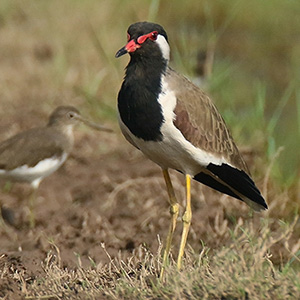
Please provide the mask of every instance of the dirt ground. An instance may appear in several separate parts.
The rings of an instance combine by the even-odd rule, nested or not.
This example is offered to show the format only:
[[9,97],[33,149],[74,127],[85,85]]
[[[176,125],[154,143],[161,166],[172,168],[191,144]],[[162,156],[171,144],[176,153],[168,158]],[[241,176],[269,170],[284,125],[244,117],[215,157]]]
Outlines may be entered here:
[[[72,154],[61,169],[47,178],[41,183],[35,205],[36,227],[30,230],[28,222],[28,204],[27,199],[31,188],[25,184],[15,183],[8,189],[2,181],[1,203],[4,217],[0,229],[1,250],[0,257],[0,268],[6,265],[13,272],[25,270],[28,282],[43,272],[42,263],[50,251],[59,251],[63,266],[69,269],[76,268],[79,264],[85,267],[107,263],[110,259],[107,253],[113,258],[120,255],[125,259],[142,244],[154,253],[158,250],[160,241],[164,242],[169,222],[169,211],[165,186],[160,169],[125,141],[116,126],[113,134],[77,129],[76,134],[76,142]],[[227,226],[235,224],[239,218],[259,220],[263,215],[249,216],[248,207],[238,201],[222,195],[194,182],[193,187],[193,220],[188,242],[196,252],[202,248],[202,239],[209,247],[218,248],[230,241]],[[20,292],[20,284],[9,277],[3,277],[0,288],[0,297],[15,295]],[[184,183],[182,175],[171,172],[178,199],[184,199]],[[175,234],[173,252],[175,257],[181,231],[180,222]]]

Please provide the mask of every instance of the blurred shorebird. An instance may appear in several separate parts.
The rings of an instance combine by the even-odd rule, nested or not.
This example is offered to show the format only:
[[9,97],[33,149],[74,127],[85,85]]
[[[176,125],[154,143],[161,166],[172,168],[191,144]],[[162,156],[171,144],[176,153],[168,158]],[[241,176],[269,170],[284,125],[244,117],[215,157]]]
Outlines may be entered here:
[[30,129],[20,133],[0,143],[0,178],[16,182],[26,182],[31,184],[33,190],[29,200],[30,216],[30,226],[34,227],[33,205],[35,197],[35,192],[38,188],[41,181],[48,176],[57,170],[66,160],[73,147],[74,142],[73,129],[76,124],[81,122],[97,130],[110,131],[110,129],[93,123],[83,118],[75,107],[69,106],[59,106],[51,113],[47,126]]
[[240,154],[222,117],[211,100],[206,94],[187,79],[168,66],[170,51],[167,35],[163,27],[157,24],[146,22],[138,22],[129,27],[127,33],[127,44],[116,53],[117,58],[129,52],[130,60],[126,68],[125,77],[118,95],[119,122],[121,130],[127,140],[162,168],[170,203],[171,220],[164,253],[161,277],[166,266],[179,211],[179,207],[168,172],[169,168],[174,169],[184,174],[186,178],[186,207],[182,218],[183,228],[177,263],[178,270],[180,268],[192,216],[191,205],[191,179],[194,179],[216,190],[236,198],[245,202],[256,210],[267,209],[267,204],[250,176],[249,170]]

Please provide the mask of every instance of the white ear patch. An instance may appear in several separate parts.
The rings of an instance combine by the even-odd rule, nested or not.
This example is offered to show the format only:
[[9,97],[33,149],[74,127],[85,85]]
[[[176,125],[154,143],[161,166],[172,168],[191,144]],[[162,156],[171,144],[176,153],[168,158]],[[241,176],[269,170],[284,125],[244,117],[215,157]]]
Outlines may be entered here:
[[157,37],[156,43],[158,44],[161,50],[162,54],[165,60],[166,59],[168,62],[170,58],[170,49],[169,45],[164,36],[159,34]]

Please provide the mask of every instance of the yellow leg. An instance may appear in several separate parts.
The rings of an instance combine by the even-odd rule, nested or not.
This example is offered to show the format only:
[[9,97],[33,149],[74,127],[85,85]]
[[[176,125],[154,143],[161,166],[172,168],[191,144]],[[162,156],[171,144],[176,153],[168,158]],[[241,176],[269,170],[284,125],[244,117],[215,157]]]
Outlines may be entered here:
[[185,247],[190,226],[192,217],[191,202],[191,179],[190,175],[186,175],[186,209],[184,214],[182,218],[183,224],[183,230],[181,240],[178,257],[177,263],[177,267],[180,271],[182,259],[184,252]]
[[37,191],[36,193],[37,189],[35,188],[34,187],[29,198],[29,224],[30,228],[34,228],[35,226],[35,220],[34,209],[36,197]]
[[170,208],[171,220],[167,237],[166,242],[166,246],[164,252],[163,259],[163,263],[160,275],[160,278],[162,278],[164,273],[164,270],[167,265],[170,250],[172,242],[173,234],[175,230],[176,226],[177,219],[179,211],[179,205],[176,199],[174,191],[170,177],[168,172],[169,171],[164,169],[163,172],[164,177],[166,184],[169,198]]

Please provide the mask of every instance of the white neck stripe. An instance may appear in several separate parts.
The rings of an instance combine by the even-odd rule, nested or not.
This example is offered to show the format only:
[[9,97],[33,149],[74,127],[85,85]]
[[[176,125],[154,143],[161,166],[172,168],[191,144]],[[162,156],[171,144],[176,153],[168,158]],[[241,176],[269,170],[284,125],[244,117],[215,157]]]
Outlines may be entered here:
[[170,49],[169,45],[164,36],[159,34],[157,37],[156,43],[158,44],[160,48],[164,59],[166,59],[168,62],[170,58]]

